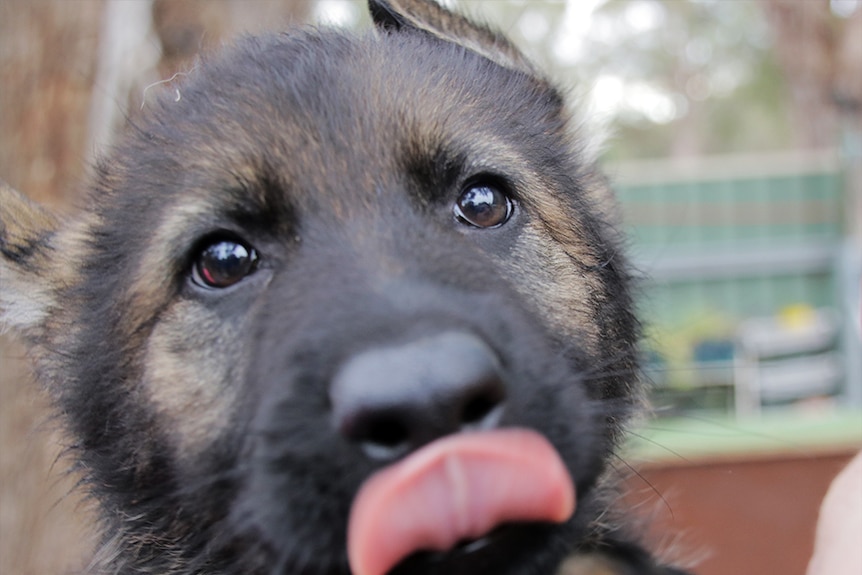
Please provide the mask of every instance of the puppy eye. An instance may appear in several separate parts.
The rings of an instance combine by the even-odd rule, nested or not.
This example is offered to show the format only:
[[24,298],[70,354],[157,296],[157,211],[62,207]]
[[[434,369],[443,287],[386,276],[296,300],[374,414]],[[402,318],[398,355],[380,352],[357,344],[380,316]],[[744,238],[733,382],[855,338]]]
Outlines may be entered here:
[[513,210],[513,202],[506,194],[501,191],[499,186],[486,182],[471,184],[462,192],[454,207],[455,216],[461,222],[479,228],[490,228],[502,225],[510,218]]
[[192,269],[192,278],[195,283],[203,287],[219,289],[228,287],[235,284],[256,270],[259,255],[255,249],[239,241],[227,239],[219,239],[205,246],[198,255],[194,262]]

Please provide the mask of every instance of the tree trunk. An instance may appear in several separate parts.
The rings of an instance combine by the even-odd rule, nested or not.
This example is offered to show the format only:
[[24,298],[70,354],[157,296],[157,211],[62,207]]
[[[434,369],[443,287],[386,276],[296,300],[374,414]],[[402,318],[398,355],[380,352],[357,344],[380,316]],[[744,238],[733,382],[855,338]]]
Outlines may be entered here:
[[178,72],[186,71],[198,53],[216,48],[241,33],[255,33],[263,31],[285,29],[290,23],[301,23],[308,19],[313,4],[311,0],[155,0],[153,8],[154,26],[163,49],[159,70],[162,78],[168,78]]
[[[88,160],[86,119],[93,85],[102,0],[81,0],[74,2],[28,2],[24,0],[0,1],[0,177],[39,201],[58,207],[66,206],[74,195]],[[76,480],[63,472],[66,463],[58,460],[61,442],[60,434],[51,429],[47,401],[28,376],[22,348],[0,338],[0,574],[41,575],[79,571],[85,566],[90,544],[85,509],[76,497],[68,495]]]
[[797,130],[797,145],[803,148],[816,148],[833,147],[837,145],[837,112],[833,96],[834,82],[836,74],[836,47],[840,31],[830,11],[829,2],[809,0],[762,0],[773,32],[777,60],[783,71],[789,87],[793,114],[792,120]]

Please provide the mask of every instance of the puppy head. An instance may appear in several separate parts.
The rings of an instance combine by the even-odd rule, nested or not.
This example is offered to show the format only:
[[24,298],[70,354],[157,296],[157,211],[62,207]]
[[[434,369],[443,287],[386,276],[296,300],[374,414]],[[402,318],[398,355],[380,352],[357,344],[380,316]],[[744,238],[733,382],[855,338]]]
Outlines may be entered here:
[[3,318],[31,342],[41,375],[68,420],[110,530],[119,534],[105,554],[109,572],[347,573],[346,534],[359,489],[381,470],[398,469],[418,453],[467,453],[467,443],[437,443],[466,429],[518,429],[542,438],[567,475],[578,498],[574,517],[550,521],[509,513],[508,503],[488,504],[478,528],[447,531],[447,537],[490,542],[436,554],[424,554],[426,539],[409,540],[388,565],[409,573],[514,573],[550,569],[567,549],[564,542],[585,536],[596,513],[591,493],[635,393],[634,324],[619,243],[594,199],[602,183],[578,157],[561,95],[504,38],[427,2],[370,2],[379,33],[359,38],[332,31],[302,32],[246,40],[225,54],[201,62],[173,96],[156,102],[97,170],[88,206],[74,223],[64,225],[4,188],[0,233]]

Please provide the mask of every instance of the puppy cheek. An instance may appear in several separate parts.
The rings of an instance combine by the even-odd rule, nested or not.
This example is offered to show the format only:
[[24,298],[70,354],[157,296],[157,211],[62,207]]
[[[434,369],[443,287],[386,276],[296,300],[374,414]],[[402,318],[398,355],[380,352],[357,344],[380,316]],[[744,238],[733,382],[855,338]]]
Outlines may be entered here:
[[237,402],[239,384],[245,365],[239,335],[242,326],[226,322],[215,313],[194,302],[178,302],[160,319],[149,340],[144,358],[145,372],[142,382],[143,392],[154,409],[157,417],[173,442],[174,454],[178,462],[189,462],[205,451],[227,431]]
[[497,258],[497,263],[504,271],[504,277],[510,278],[516,291],[522,296],[524,301],[538,301],[542,303],[534,310],[551,332],[559,334],[569,341],[579,341],[592,355],[598,355],[601,344],[601,334],[595,320],[596,315],[595,302],[602,292],[602,286],[595,276],[579,273],[573,268],[571,257],[559,243],[552,241],[539,229],[527,225],[510,255],[504,258]]

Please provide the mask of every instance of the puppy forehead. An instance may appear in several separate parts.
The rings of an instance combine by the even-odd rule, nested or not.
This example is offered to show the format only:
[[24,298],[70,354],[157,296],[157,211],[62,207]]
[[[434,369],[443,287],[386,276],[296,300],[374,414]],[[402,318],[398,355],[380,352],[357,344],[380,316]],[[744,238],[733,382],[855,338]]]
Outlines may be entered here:
[[405,159],[420,152],[429,155],[444,149],[454,154],[470,146],[484,151],[502,149],[506,137],[518,136],[524,144],[519,127],[535,125],[536,83],[456,46],[429,38],[351,38],[332,33],[321,33],[321,37],[302,35],[298,38],[282,36],[247,41],[223,58],[203,62],[189,83],[179,87],[179,102],[164,97],[154,126],[168,144],[163,150],[168,162],[179,157],[191,180],[198,173],[232,182],[252,181],[263,174],[294,187],[293,195],[309,189],[318,194],[347,181],[374,189],[372,179],[403,171]]

